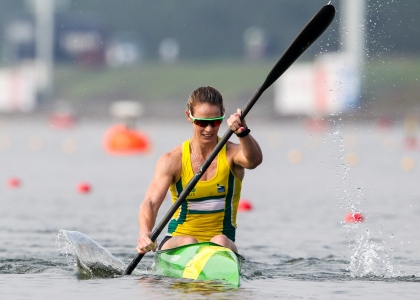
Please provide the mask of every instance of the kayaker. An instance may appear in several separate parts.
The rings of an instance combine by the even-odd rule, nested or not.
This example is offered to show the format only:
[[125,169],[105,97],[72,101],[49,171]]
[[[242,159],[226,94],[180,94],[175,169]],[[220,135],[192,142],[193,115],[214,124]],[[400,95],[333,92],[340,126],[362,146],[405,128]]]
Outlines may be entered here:
[[[237,211],[245,169],[253,169],[260,165],[263,157],[261,149],[257,142],[252,136],[245,120],[240,120],[241,110],[237,109],[227,120],[227,125],[238,136],[239,144],[228,141],[210,165],[199,181],[169,222],[167,234],[159,244],[159,249],[168,249],[183,245],[206,241],[210,241],[238,252],[235,243],[236,221]],[[160,157],[157,163],[153,178],[147,190],[138,215],[140,229],[137,247],[137,252],[142,253],[157,249],[157,242],[153,243],[149,237],[154,227],[159,209],[169,189],[174,202],[183,189],[199,169],[218,142],[219,125],[223,122],[225,110],[222,95],[215,88],[207,86],[196,89],[189,97],[185,114],[193,129],[192,137]]]

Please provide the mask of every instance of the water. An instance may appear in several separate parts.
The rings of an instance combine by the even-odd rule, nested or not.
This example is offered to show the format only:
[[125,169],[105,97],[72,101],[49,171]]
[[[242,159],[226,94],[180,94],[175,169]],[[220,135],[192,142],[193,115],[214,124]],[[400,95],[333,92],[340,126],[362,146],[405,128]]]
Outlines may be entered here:
[[[118,270],[134,259],[138,231],[137,222],[138,208],[153,172],[155,163],[159,156],[190,136],[188,123],[176,121],[170,126],[149,120],[140,122],[138,127],[150,136],[154,147],[150,154],[135,156],[110,156],[102,150],[102,137],[111,122],[82,122],[71,130],[58,130],[42,120],[3,120],[0,124],[0,286],[2,299],[56,298],[65,299],[107,299],[120,298],[133,299],[149,297],[156,299],[297,299],[346,299],[353,297],[368,299],[417,299],[420,295],[420,232],[417,228],[420,211],[420,197],[418,185],[420,152],[404,147],[404,125],[397,123],[386,131],[379,131],[373,122],[356,123],[335,119],[324,132],[308,131],[301,120],[290,122],[255,120],[249,117],[249,123],[264,152],[264,163],[246,174],[242,196],[253,204],[253,211],[239,213],[237,239],[238,251],[246,258],[240,289],[232,289],[221,284],[172,279],[159,276],[151,271],[152,254],[145,256],[132,276],[118,276],[115,271],[91,272],[78,268],[73,246],[60,230],[78,231],[97,242],[103,250],[88,258],[104,263],[111,253]],[[343,221],[348,212],[361,212],[366,220],[361,223],[349,224]],[[92,184],[91,194],[81,194],[76,191],[77,184],[84,181]],[[9,188],[6,183],[12,176],[22,180],[20,188]],[[170,207],[169,196],[161,208],[160,218]]]

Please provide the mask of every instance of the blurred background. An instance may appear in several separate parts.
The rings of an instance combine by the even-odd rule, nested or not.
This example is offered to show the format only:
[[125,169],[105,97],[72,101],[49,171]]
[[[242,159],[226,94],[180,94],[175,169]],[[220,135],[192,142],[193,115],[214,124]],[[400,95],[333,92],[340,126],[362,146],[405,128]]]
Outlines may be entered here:
[[[242,107],[263,81],[273,65],[309,20],[327,2],[298,0],[291,1],[267,0],[262,2],[234,0],[228,1],[195,1],[191,0],[157,1],[128,0],[112,1],[90,0],[3,0],[0,12],[0,55],[0,117],[70,115],[85,118],[109,118],[111,106],[120,101],[133,105],[130,110],[147,117],[164,116],[183,117],[183,107],[191,91],[202,85],[212,85],[222,92],[228,109]],[[337,8],[336,18],[325,34],[262,97],[256,107],[255,115],[266,118],[282,116],[316,116],[339,114],[360,118],[405,118],[407,113],[418,112],[420,63],[419,54],[420,3],[416,0],[396,1],[355,0],[330,2]]]

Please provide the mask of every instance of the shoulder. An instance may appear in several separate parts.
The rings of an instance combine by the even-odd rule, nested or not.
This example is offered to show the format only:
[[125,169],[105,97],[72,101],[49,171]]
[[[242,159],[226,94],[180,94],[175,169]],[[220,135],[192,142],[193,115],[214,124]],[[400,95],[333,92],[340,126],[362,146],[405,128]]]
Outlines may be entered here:
[[244,171],[245,173],[244,167],[236,163],[235,162],[235,157],[241,149],[240,145],[235,143],[231,142],[228,141],[226,145],[226,157],[233,173],[241,180],[244,178]]
[[170,151],[163,154],[161,156],[158,163],[171,164],[178,162],[179,163],[181,162],[182,154],[182,144],[177,146]]
[[174,181],[179,175],[181,170],[182,162],[182,145],[179,145],[170,151],[165,153],[161,155],[157,163],[156,169],[160,174],[162,176],[166,175],[172,177],[172,181]]
[[230,164],[233,165],[233,160],[235,156],[241,149],[240,145],[229,141],[226,144],[226,156]]
[[228,157],[235,154],[241,149],[239,144],[228,141],[226,144],[226,153]]

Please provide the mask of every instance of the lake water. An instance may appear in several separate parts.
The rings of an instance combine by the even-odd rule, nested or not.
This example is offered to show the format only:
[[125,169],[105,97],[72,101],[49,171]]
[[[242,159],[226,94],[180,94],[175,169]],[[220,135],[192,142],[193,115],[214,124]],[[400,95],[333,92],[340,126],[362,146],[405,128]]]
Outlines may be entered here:
[[[232,289],[220,284],[171,279],[159,276],[150,271],[152,254],[146,254],[133,276],[87,276],[78,272],[73,247],[58,233],[61,229],[79,231],[94,240],[127,265],[136,255],[135,249],[138,231],[137,212],[159,156],[191,136],[187,122],[176,121],[158,122],[154,119],[139,121],[138,128],[149,136],[153,146],[151,153],[132,156],[113,156],[105,153],[101,139],[112,122],[83,120],[72,129],[57,129],[41,119],[1,120],[0,127],[0,299],[142,299],[147,297],[153,299],[346,299],[354,297],[365,299],[418,299],[420,295],[420,233],[418,229],[420,210],[420,150],[407,147],[403,122],[397,122],[388,128],[378,129],[374,121],[352,122],[336,118],[329,120],[327,129],[317,131],[306,126],[304,120],[258,120],[248,116],[248,122],[264,153],[264,162],[260,167],[246,173],[242,197],[253,205],[252,211],[238,213],[237,244],[240,252],[246,259],[242,270],[243,276],[240,289]],[[348,212],[361,212],[365,219],[362,223],[345,223]],[[82,182],[88,182],[92,188],[90,194],[77,193],[77,186]],[[20,179],[22,184],[14,189],[7,182],[13,177]],[[162,205],[160,217],[169,209],[169,199]],[[227,130],[223,124],[221,134]]]

